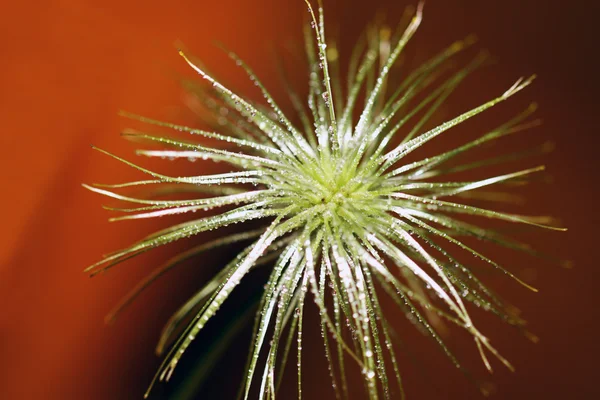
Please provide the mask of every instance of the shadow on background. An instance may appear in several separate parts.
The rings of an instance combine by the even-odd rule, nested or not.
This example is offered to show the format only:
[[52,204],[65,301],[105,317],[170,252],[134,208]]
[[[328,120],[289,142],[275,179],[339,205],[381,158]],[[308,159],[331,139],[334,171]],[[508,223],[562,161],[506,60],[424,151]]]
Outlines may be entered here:
[[[173,310],[225,261],[226,252],[203,259],[203,265],[192,264],[165,278],[128,310],[113,327],[104,326],[103,317],[129,289],[157,263],[176,251],[176,246],[145,255],[90,281],[81,271],[103,253],[124,246],[165,222],[107,224],[100,198],[83,190],[80,182],[120,182],[138,175],[90,149],[90,143],[123,155],[131,154],[132,146],[121,140],[118,133],[130,123],[116,116],[119,109],[190,124],[198,124],[182,106],[182,92],[169,74],[173,71],[193,76],[177,55],[172,42],[180,40],[232,86],[258,99],[257,91],[212,43],[220,40],[244,57],[278,99],[285,96],[275,77],[270,49],[301,40],[301,26],[307,10],[300,0],[143,2],[136,5],[114,1],[85,1],[63,0],[26,4],[13,1],[0,18],[0,92],[3,225],[0,252],[0,397],[8,399],[140,399],[160,361],[152,352],[161,327]],[[516,285],[499,283],[505,296],[520,307],[542,341],[535,346],[493,321],[485,329],[499,349],[518,367],[515,375],[496,367],[498,373],[491,377],[497,388],[496,399],[592,399],[597,392],[597,289],[596,240],[598,180],[597,67],[594,63],[598,34],[592,2],[582,2],[578,8],[565,8],[562,1],[430,1],[426,5],[424,23],[408,53],[417,57],[431,54],[473,31],[500,62],[463,87],[446,112],[456,114],[502,92],[519,76],[537,73],[540,78],[516,100],[515,108],[537,100],[544,123],[533,138],[555,142],[557,150],[544,161],[554,178],[554,186],[534,186],[522,213],[548,212],[560,217],[570,230],[567,234],[535,232],[528,237],[533,244],[575,261],[575,270],[566,270],[519,255],[514,264],[527,271],[541,293],[532,295]],[[410,398],[480,398],[474,388],[425,342],[409,332],[405,347],[421,361],[415,369],[407,356],[404,366]],[[347,49],[378,10],[386,11],[391,24],[398,21],[407,2],[387,1],[325,1],[330,30],[337,24],[342,34],[342,49]],[[307,344],[305,398],[331,398],[328,376],[317,329],[307,334],[316,340]],[[237,384],[241,369],[219,364],[204,398],[230,398],[227,391]],[[452,338],[478,375],[484,376],[471,343]],[[232,346],[229,357],[246,356],[247,331]],[[301,65],[292,65],[292,76],[299,86],[307,83]],[[159,388],[156,398],[166,397],[170,389]],[[294,398],[292,389],[282,398]],[[294,379],[285,381],[293,390]]]

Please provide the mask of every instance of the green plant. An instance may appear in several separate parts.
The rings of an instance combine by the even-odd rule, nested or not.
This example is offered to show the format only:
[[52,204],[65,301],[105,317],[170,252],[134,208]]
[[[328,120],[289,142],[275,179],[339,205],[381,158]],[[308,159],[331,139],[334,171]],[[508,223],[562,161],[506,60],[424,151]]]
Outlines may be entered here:
[[[181,52],[183,59],[210,84],[200,90],[203,99],[224,111],[220,118],[220,134],[123,113],[145,123],[208,138],[225,145],[220,148],[132,131],[124,133],[128,139],[167,146],[166,150],[137,150],[138,154],[152,157],[197,159],[222,161],[234,169],[224,174],[175,177],[157,173],[101,150],[106,154],[152,177],[148,180],[112,185],[84,185],[90,190],[140,207],[117,210],[127,213],[112,220],[139,219],[202,211],[214,213],[163,229],[87,268],[94,274],[148,250],[210,230],[256,220],[265,221],[264,227],[229,235],[193,248],[173,258],[145,281],[124,301],[124,306],[161,274],[184,260],[214,248],[244,242],[252,242],[172,317],[158,346],[162,352],[183,321],[192,320],[167,355],[157,377],[168,380],[186,349],[248,272],[260,265],[273,265],[259,306],[242,394],[247,399],[255,376],[260,374],[260,398],[275,398],[279,376],[275,367],[283,369],[296,335],[299,384],[301,380],[302,325],[305,299],[312,297],[319,309],[327,360],[338,399],[347,396],[345,365],[349,358],[361,368],[370,399],[391,397],[390,376],[394,376],[402,394],[402,384],[389,325],[381,309],[379,297],[383,290],[427,335],[431,336],[455,365],[461,366],[435,330],[440,318],[470,332],[486,367],[491,370],[488,353],[512,368],[473,323],[466,304],[473,302],[523,330],[523,321],[464,265],[447,252],[443,244],[448,242],[535,291],[510,272],[464,243],[464,237],[473,237],[533,254],[529,248],[494,230],[482,228],[459,218],[463,214],[518,223],[556,230],[547,217],[528,217],[489,210],[439,198],[463,198],[487,186],[520,183],[543,166],[469,182],[444,181],[446,175],[503,161],[512,157],[452,164],[467,152],[536,124],[525,120],[535,110],[533,105],[509,121],[464,145],[417,161],[404,162],[405,157],[439,135],[522,91],[534,78],[520,79],[499,97],[428,130],[422,129],[457,86],[486,60],[481,54],[459,71],[448,73],[456,55],[473,42],[470,38],[455,43],[413,71],[390,93],[387,80],[397,59],[421,22],[422,3],[404,30],[397,36],[378,26],[371,27],[352,56],[345,90],[338,75],[338,49],[326,41],[322,6],[316,15],[307,1],[312,23],[306,30],[306,47],[310,73],[308,113],[296,93],[288,86],[301,128],[292,124],[248,66],[233,53],[228,54],[261,90],[267,105],[255,103],[232,92]],[[116,188],[158,184],[156,193],[202,194],[193,199],[163,200],[152,197],[136,198],[117,194]],[[358,118],[354,116],[362,91],[366,100]],[[261,354],[267,358],[263,371],[256,371]]]

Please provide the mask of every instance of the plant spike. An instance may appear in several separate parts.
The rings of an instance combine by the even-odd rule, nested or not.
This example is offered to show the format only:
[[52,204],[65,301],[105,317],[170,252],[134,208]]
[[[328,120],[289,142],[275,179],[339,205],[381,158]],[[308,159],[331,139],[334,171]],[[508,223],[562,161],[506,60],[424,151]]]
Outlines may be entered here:
[[[169,380],[186,351],[245,276],[256,268],[271,268],[257,312],[246,370],[238,398],[248,400],[255,389],[260,400],[275,400],[283,371],[296,342],[297,396],[302,398],[303,332],[306,299],[312,298],[319,312],[325,355],[336,399],[349,398],[348,368],[360,369],[368,399],[405,398],[398,358],[393,348],[392,327],[382,308],[383,293],[405,312],[421,332],[433,339],[450,361],[468,375],[437,329],[442,321],[468,331],[487,370],[492,371],[489,353],[511,370],[512,366],[495,348],[471,316],[472,305],[481,306],[533,339],[514,309],[489,288],[444,246],[449,243],[478,263],[504,274],[532,291],[538,291],[519,277],[513,267],[503,267],[471,246],[466,238],[473,237],[544,258],[550,258],[498,231],[460,220],[461,214],[563,232],[548,216],[525,216],[467,204],[471,198],[491,205],[520,199],[499,189],[522,185],[543,166],[485,175],[487,165],[501,165],[547,150],[547,145],[528,151],[462,163],[460,158],[485,144],[540,124],[526,119],[536,110],[535,104],[503,124],[475,139],[439,154],[404,163],[404,158],[441,134],[498,105],[526,88],[535,77],[521,78],[500,95],[435,127],[429,126],[431,118],[474,69],[484,66],[487,56],[482,53],[457,71],[461,51],[475,43],[472,36],[456,42],[412,71],[399,83],[393,82],[393,67],[423,21],[423,1],[405,15],[401,31],[394,33],[379,22],[370,25],[354,48],[346,72],[341,68],[338,41],[327,40],[323,5],[304,0],[310,16],[305,33],[309,80],[307,101],[304,105],[281,65],[277,66],[296,115],[287,115],[247,64],[234,51],[225,51],[258,87],[266,106],[237,94],[215,79],[200,62],[180,49],[181,57],[208,85],[183,80],[189,103],[201,115],[215,114],[213,130],[202,130],[124,112],[120,115],[148,124],[156,133],[126,129],[122,135],[130,141],[151,147],[135,151],[140,156],[224,163],[228,171],[210,175],[190,166],[190,176],[172,176],[159,173],[95,147],[99,151],[151,178],[108,185],[83,185],[86,189],[129,206],[104,207],[120,214],[110,221],[165,217],[198,212],[202,216],[162,229],[86,268],[92,276],[146,251],[211,230],[252,222],[259,225],[224,235],[176,255],[143,280],[106,319],[110,321],[154,281],[178,265],[212,249],[245,242],[247,246],[174,314],[163,330],[156,352],[166,356],[146,395],[157,380]],[[468,181],[449,181],[446,175],[467,170],[481,171],[481,178]],[[184,140],[159,131],[190,135]]]

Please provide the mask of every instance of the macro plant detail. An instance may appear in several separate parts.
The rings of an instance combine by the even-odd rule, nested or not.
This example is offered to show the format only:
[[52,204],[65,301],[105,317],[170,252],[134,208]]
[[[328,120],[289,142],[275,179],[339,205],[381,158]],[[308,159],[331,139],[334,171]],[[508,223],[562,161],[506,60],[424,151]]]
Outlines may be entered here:
[[[488,218],[554,230],[551,218],[510,214],[467,204],[473,195],[488,187],[525,183],[528,177],[543,170],[541,166],[470,181],[453,181],[450,174],[512,160],[510,156],[463,163],[459,159],[484,145],[522,131],[537,123],[528,119],[536,107],[531,106],[507,122],[469,142],[442,153],[407,162],[405,158],[445,132],[517,94],[532,82],[533,78],[520,79],[500,95],[431,129],[423,129],[468,74],[485,64],[486,58],[480,54],[462,68],[455,69],[457,55],[474,43],[471,37],[454,43],[403,77],[399,85],[390,85],[393,68],[422,21],[422,3],[397,33],[375,23],[368,28],[351,56],[346,82],[341,82],[338,47],[326,38],[323,7],[314,8],[307,0],[311,23],[305,29],[309,84],[306,102],[285,82],[295,113],[293,118],[285,114],[247,64],[231,51],[228,56],[245,71],[261,92],[267,104],[257,103],[233,92],[182,51],[180,55],[208,84],[191,88],[219,122],[215,131],[197,129],[130,114],[122,114],[156,127],[185,133],[223,145],[213,146],[131,130],[124,132],[125,138],[162,148],[136,151],[140,155],[160,158],[217,161],[232,167],[230,172],[209,175],[165,176],[99,149],[98,150],[151,177],[145,180],[109,185],[83,185],[89,190],[136,206],[111,210],[125,213],[113,220],[143,219],[200,212],[207,215],[168,227],[102,259],[86,270],[95,274],[148,250],[211,230],[254,221],[263,222],[263,228],[244,229],[189,249],[168,261],[147,278],[117,307],[117,312],[164,273],[184,261],[215,248],[245,243],[246,247],[171,317],[157,348],[167,356],[156,378],[167,381],[193,341],[250,270],[270,267],[268,280],[258,307],[241,396],[248,399],[255,384],[260,399],[275,399],[282,371],[289,358],[297,357],[298,397],[302,396],[302,334],[305,301],[314,301],[319,311],[325,354],[337,398],[348,398],[347,366],[356,363],[363,375],[369,399],[404,397],[399,362],[392,343],[395,334],[380,305],[384,294],[426,335],[431,337],[456,367],[463,368],[437,332],[441,320],[469,332],[485,366],[491,371],[490,354],[509,368],[513,368],[472,320],[469,307],[481,307],[528,334],[520,317],[447,248],[459,248],[475,260],[506,275],[531,290],[536,290],[505,268],[466,244],[471,237],[535,255],[535,251],[497,231],[478,226],[461,216]],[[120,194],[120,188],[151,187],[144,198]],[[184,200],[162,199],[164,195],[181,195]]]

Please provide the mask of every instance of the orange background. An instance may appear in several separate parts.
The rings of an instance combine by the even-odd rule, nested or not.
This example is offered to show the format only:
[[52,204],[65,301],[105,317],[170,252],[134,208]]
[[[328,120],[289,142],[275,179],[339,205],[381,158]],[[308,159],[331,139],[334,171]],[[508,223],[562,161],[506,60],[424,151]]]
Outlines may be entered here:
[[[103,325],[103,317],[128,289],[170,250],[148,255],[90,281],[80,270],[106,252],[127,244],[155,225],[130,223],[108,224],[99,197],[83,190],[79,183],[100,181],[117,182],[136,175],[88,148],[91,143],[119,154],[130,154],[131,146],[120,139],[118,132],[130,122],[115,115],[120,108],[163,119],[181,119],[181,91],[168,72],[190,73],[174,49],[173,42],[178,39],[233,85],[248,92],[253,88],[212,43],[217,39],[237,51],[263,77],[277,99],[284,96],[274,77],[270,47],[299,40],[306,9],[300,0],[138,2],[65,0],[5,3],[0,20],[0,89],[2,198],[2,230],[0,244],[0,397],[8,399],[138,399],[159,364],[152,351],[163,322],[188,293],[177,289],[186,275],[171,276],[142,298],[112,328]],[[597,390],[598,269],[596,240],[598,180],[597,75],[597,7],[590,1],[569,7],[558,1],[430,1],[426,4],[424,24],[415,42],[420,51],[431,54],[453,40],[474,32],[500,62],[462,93],[455,113],[497,94],[519,76],[537,72],[539,79],[522,97],[539,101],[544,124],[541,137],[553,139],[558,148],[546,161],[556,185],[532,192],[544,209],[560,217],[571,230],[565,234],[544,233],[531,238],[535,245],[576,261],[574,270],[563,270],[539,261],[526,259],[537,271],[536,285],[540,294],[525,293],[517,286],[506,285],[507,296],[522,309],[542,341],[535,346],[517,336],[494,334],[497,324],[488,327],[494,342],[518,367],[515,375],[496,367],[497,399],[531,399],[594,398]],[[475,390],[445,360],[417,347],[412,351],[431,359],[429,378],[408,381],[410,398],[478,398]],[[404,5],[397,1],[325,1],[328,20],[339,24],[347,48],[380,6],[394,22],[400,18]],[[313,398],[329,383],[326,370],[318,366],[307,374],[306,397]],[[292,75],[302,79],[302,69],[297,66]],[[238,381],[222,378],[223,384],[234,385]],[[429,379],[443,389],[430,389]],[[530,203],[525,212],[539,212]]]

